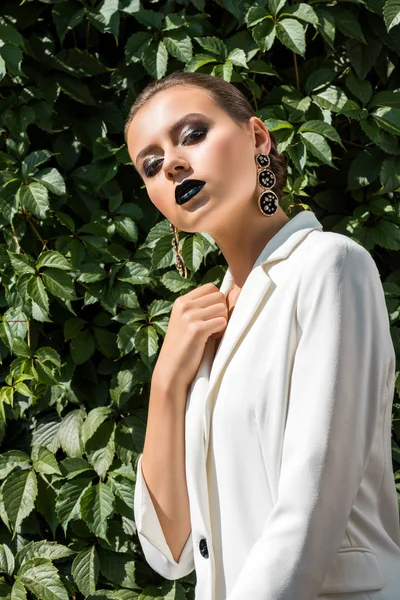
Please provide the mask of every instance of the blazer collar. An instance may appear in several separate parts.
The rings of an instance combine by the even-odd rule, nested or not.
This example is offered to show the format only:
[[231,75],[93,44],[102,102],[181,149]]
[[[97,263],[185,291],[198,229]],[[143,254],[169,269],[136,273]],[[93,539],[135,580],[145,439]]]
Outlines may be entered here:
[[[207,454],[210,422],[213,402],[216,395],[217,389],[229,360],[240,342],[256,319],[258,314],[265,302],[267,295],[272,293],[275,286],[268,273],[268,266],[272,263],[286,259],[290,254],[305,238],[312,231],[316,229],[320,230],[324,229],[312,211],[302,211],[290,219],[267,243],[257,258],[242,288],[232,314],[222,337],[214,359],[213,359],[215,340],[209,339],[206,345],[205,352],[196,377],[204,377],[208,382],[204,403],[204,436],[205,450]],[[233,276],[228,266],[219,290],[226,294],[233,282]]]

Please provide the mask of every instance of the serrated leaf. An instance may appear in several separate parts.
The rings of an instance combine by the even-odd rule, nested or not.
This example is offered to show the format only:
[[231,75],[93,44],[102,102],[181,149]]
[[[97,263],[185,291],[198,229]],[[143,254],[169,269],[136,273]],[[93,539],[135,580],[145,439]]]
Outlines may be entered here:
[[35,500],[37,495],[37,481],[35,473],[30,470],[24,469],[24,470],[13,472],[8,477],[3,484],[2,489],[4,505],[6,512],[13,529],[13,539],[23,520],[30,514],[34,507]]
[[71,266],[67,259],[60,253],[56,251],[50,250],[42,253],[39,258],[37,262],[37,268],[46,267],[52,267],[57,269],[66,270],[70,270]]
[[70,343],[70,350],[73,361],[76,365],[82,364],[88,360],[92,355],[96,349],[94,339],[90,331],[89,330],[85,330],[73,338]]
[[10,600],[26,600],[27,596],[26,595],[26,591],[25,587],[21,581],[17,579],[16,579],[13,585],[11,592],[11,596]]
[[38,459],[33,461],[33,467],[35,471],[47,475],[45,474],[53,475],[51,474],[61,475],[61,472],[54,454],[51,451],[44,447],[40,447],[38,453]]
[[39,276],[30,278],[27,285],[27,292],[29,296],[36,304],[41,310],[48,314],[49,309],[49,303],[48,296],[42,281]]
[[18,573],[18,577],[25,586],[34,594],[39,598],[46,600],[68,600],[68,594],[60,579],[58,571],[51,561],[45,558],[32,558],[23,564]]
[[58,492],[56,504],[56,510],[59,521],[65,532],[66,532],[68,524],[71,520],[78,519],[80,518],[80,504],[83,493],[88,489],[92,482],[92,478],[81,478],[69,481],[62,486]]
[[75,554],[75,551],[70,549],[65,546],[55,541],[40,540],[42,541],[32,541],[28,543],[19,550],[16,556],[16,564],[18,569],[28,560],[35,558],[45,558],[53,561],[59,559],[71,556]]
[[15,565],[15,561],[14,556],[9,547],[5,544],[0,544],[0,573],[4,573],[11,577],[12,577],[14,571]]
[[171,31],[168,36],[164,36],[163,41],[167,50],[169,54],[186,64],[192,57],[193,51],[191,39],[187,34],[181,31]]
[[35,267],[35,262],[32,257],[26,254],[10,252],[7,248],[7,253],[10,259],[11,264],[14,269],[18,274],[22,274],[26,273],[33,274],[36,272]]
[[16,467],[20,467],[26,464],[30,463],[30,458],[24,451],[16,450],[10,450],[5,453],[0,455],[0,479],[6,478],[11,471]]
[[142,55],[142,61],[143,65],[149,74],[155,79],[161,79],[166,74],[168,61],[168,53],[164,43],[161,39],[158,43],[153,41],[150,45],[146,47]]
[[40,219],[44,219],[49,208],[48,191],[41,183],[33,181],[27,185],[23,185],[19,190],[19,200],[26,209],[36,217]]
[[81,501],[81,513],[83,518],[91,531],[107,541],[107,518],[113,513],[115,497],[110,487],[107,483],[99,481],[97,485],[92,486],[86,490]]
[[400,23],[400,0],[387,0],[384,5],[383,10],[383,15],[386,26],[388,33],[392,27],[394,27]]
[[74,283],[71,277],[62,270],[51,267],[46,269],[42,274],[42,278],[46,288],[55,296],[65,300],[76,300],[77,298],[74,287]]
[[303,25],[294,19],[287,18],[285,19],[281,19],[276,25],[276,34],[279,40],[292,51],[303,56],[304,56],[306,48],[305,41],[305,31]]
[[77,409],[68,413],[63,419],[60,426],[59,435],[60,444],[65,453],[72,458],[78,458],[82,457],[84,446],[81,437],[83,421],[84,421],[85,414],[83,409]]
[[108,407],[98,407],[91,410],[88,414],[82,426],[82,443],[86,446],[87,441],[92,437],[102,423],[112,415],[113,413],[112,409]]
[[33,179],[41,183],[51,192],[56,195],[64,195],[66,192],[65,183],[63,178],[57,169],[53,168],[44,168],[34,174]]
[[103,480],[114,459],[115,449],[114,437],[115,433],[115,422],[107,421],[102,423],[94,434],[86,444],[86,450],[88,459],[90,463],[99,475]]
[[99,573],[99,562],[95,546],[91,546],[78,553],[72,564],[72,574],[77,585],[80,591],[85,597],[95,592]]
[[321,134],[305,131],[300,133],[306,147],[311,153],[323,163],[327,164],[333,167],[331,150],[329,146]]

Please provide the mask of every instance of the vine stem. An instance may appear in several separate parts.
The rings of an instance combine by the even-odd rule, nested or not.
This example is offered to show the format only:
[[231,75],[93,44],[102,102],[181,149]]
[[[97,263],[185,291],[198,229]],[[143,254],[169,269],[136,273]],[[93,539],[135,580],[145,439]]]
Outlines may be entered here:
[[300,83],[298,69],[297,61],[297,57],[295,52],[293,52],[293,58],[295,74],[296,82],[296,86],[299,91],[300,88]]
[[42,253],[44,248],[48,251],[47,245],[47,241],[44,240],[34,225],[32,221],[32,218],[30,214],[25,208],[26,207],[22,206],[22,209],[24,216],[37,237],[41,242],[43,245]]

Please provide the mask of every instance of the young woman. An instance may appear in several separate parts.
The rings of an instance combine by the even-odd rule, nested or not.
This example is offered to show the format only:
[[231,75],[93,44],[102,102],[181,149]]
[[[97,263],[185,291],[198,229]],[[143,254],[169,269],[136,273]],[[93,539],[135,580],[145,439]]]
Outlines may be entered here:
[[[398,505],[391,460],[391,413],[394,391],[395,357],[382,285],[377,267],[368,251],[346,236],[324,230],[312,211],[304,211],[289,219],[278,204],[286,176],[285,161],[279,156],[272,136],[235,85],[205,74],[177,72],[150,84],[137,98],[128,118],[125,133],[131,160],[144,182],[151,201],[178,231],[210,233],[229,264],[220,289],[208,282],[175,300],[168,329],[153,372],[145,444],[137,465],[135,516],[138,535],[146,560],[152,568],[167,579],[178,579],[196,570],[195,600],[398,600],[400,596],[400,534]],[[177,266],[184,277],[186,268],[177,254]]]

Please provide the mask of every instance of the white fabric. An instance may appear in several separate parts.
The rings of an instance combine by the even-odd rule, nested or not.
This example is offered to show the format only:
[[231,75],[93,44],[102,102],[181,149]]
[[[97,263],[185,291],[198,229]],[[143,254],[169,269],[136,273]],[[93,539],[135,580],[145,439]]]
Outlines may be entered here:
[[[367,250],[343,234],[325,232],[313,213],[305,210],[290,220],[264,247],[243,286],[213,362],[214,340],[209,340],[195,378],[188,392],[186,411],[186,472],[193,529],[178,562],[173,561],[141,472],[139,459],[135,499],[135,516],[138,534],[148,564],[167,579],[178,579],[196,569],[196,600],[330,600],[400,600],[400,539],[399,510],[391,460],[391,415],[394,392],[395,357],[383,289],[376,264]],[[225,293],[231,287],[232,275],[228,268],[220,289]],[[210,557],[200,554],[199,542],[205,537]]]

